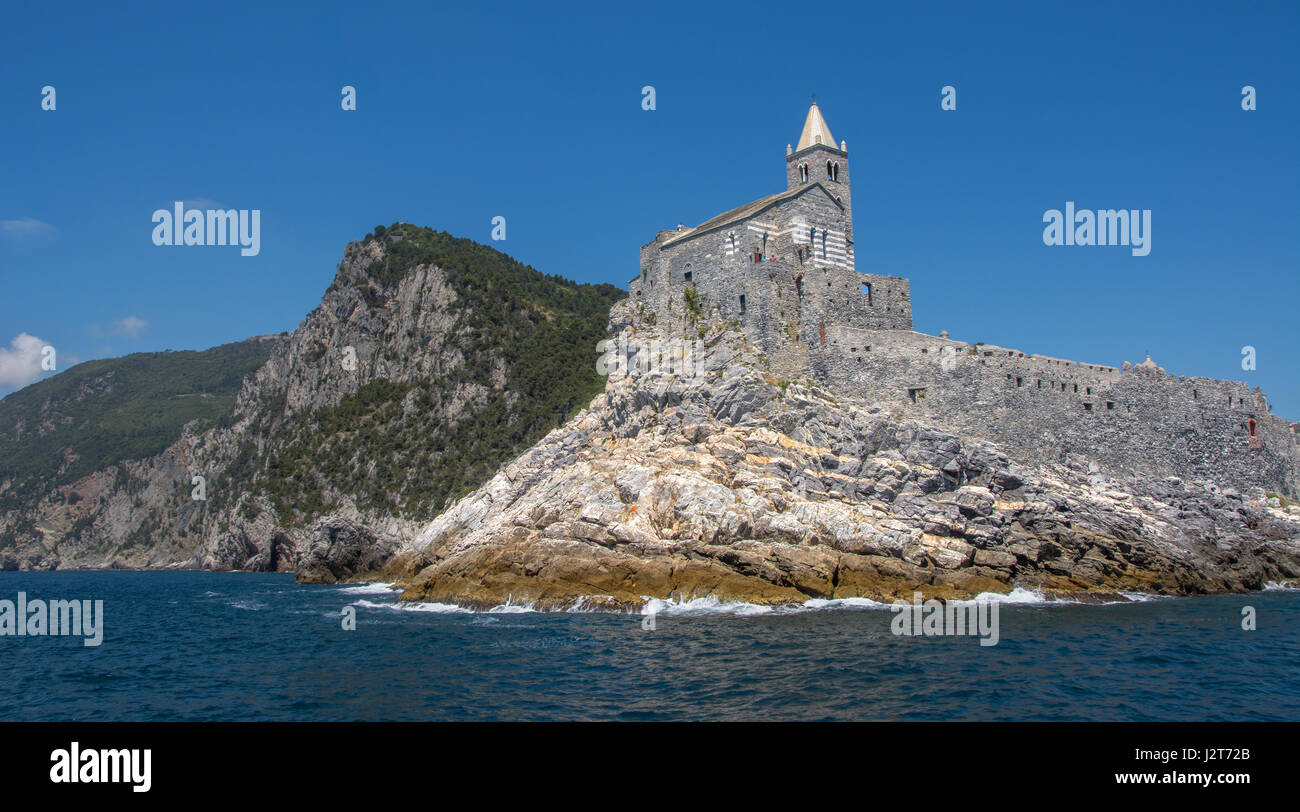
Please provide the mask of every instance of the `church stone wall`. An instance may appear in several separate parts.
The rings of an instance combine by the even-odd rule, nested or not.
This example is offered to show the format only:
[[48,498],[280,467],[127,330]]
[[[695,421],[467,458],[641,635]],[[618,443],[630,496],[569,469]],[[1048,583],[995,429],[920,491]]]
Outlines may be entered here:
[[[825,334],[840,325],[888,329],[910,329],[912,325],[909,283],[904,278],[856,273],[851,243],[847,242],[843,210],[817,188],[735,223],[665,246],[681,232],[665,231],[641,250],[641,266],[645,272],[629,283],[632,299],[659,318],[686,325],[685,288],[692,285],[708,315],[738,322],[767,355],[777,373],[791,378],[807,368],[806,348],[823,343]],[[809,242],[807,228],[831,236],[824,242],[818,237]],[[755,251],[763,260],[754,262]]]

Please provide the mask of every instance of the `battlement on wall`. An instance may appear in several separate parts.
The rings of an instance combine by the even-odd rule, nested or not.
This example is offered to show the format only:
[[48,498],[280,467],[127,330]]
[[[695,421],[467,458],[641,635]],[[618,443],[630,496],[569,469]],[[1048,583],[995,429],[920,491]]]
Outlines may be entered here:
[[[851,325],[838,325],[828,332],[826,345],[831,353],[846,353],[851,355],[871,350],[873,337],[877,352],[892,352],[902,356],[909,353],[941,360],[946,351],[954,358],[976,358],[981,365],[1054,378],[1074,380],[1115,381],[1128,370],[1108,365],[1058,358],[980,342],[973,344],[940,336],[934,336],[909,330],[866,329]],[[1201,379],[1210,382],[1216,382],[1211,379]]]
[[1149,362],[1119,367],[1030,354],[994,345],[970,343],[903,330],[865,330],[843,327],[829,333],[827,343],[809,351],[809,364],[816,377],[835,391],[994,441],[1028,461],[1059,462],[1069,454],[1083,455],[1112,471],[1159,476],[1195,476],[1237,487],[1256,486],[1291,495],[1300,493],[1300,437],[1289,422],[1271,414],[1265,395],[1241,382],[1171,375]]
[[1097,411],[1132,411],[1136,404],[1101,400],[1106,393],[1128,382],[1145,387],[1159,385],[1167,394],[1210,409],[1214,406],[1244,410],[1259,417],[1272,416],[1264,394],[1242,382],[1201,377],[1168,375],[1162,368],[1142,364],[1119,367],[1044,356],[980,342],[975,344],[911,331],[891,330],[864,330],[840,325],[828,333],[827,343],[812,355],[820,372],[838,380],[854,379],[857,368],[867,368],[878,374],[882,366],[905,371],[918,386],[945,374],[978,367],[978,374],[1007,388],[1036,392],[1078,394],[1080,404],[1097,404]]

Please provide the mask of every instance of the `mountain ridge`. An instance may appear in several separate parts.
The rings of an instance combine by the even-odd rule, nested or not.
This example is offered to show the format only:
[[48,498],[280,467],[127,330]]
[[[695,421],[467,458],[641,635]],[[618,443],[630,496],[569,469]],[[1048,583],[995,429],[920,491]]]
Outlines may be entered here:
[[[192,424],[153,456],[122,458],[7,511],[0,523],[0,567],[25,568],[202,566],[217,569],[295,569],[325,514],[377,528],[388,539],[398,538],[581,406],[601,387],[590,356],[618,291],[610,285],[587,285],[542,273],[494,249],[442,232],[398,223],[349,244],[321,303],[292,332],[272,343],[265,360],[241,378],[231,409],[214,425]],[[204,477],[205,500],[191,499],[193,477]]]

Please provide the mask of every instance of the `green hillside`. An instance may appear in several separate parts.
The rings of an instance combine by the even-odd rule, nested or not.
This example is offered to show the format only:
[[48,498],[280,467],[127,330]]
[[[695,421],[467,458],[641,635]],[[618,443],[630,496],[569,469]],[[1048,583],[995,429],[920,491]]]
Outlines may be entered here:
[[[227,474],[236,487],[217,497],[218,505],[239,491],[268,494],[283,525],[302,524],[331,510],[320,496],[330,486],[355,497],[360,507],[407,518],[426,518],[492,476],[497,469],[589,403],[605,384],[594,368],[596,343],[606,337],[609,307],[626,294],[610,284],[581,284],[536,270],[488,246],[429,229],[400,223],[365,237],[384,241],[385,258],[369,268],[365,279],[338,278],[334,284],[355,284],[377,307],[411,268],[424,264],[441,267],[459,298],[454,332],[465,335],[460,347],[466,359],[464,367],[450,374],[413,382],[373,381],[335,405],[279,422],[274,405],[267,411],[261,431],[275,437],[261,456],[250,441]],[[451,424],[438,417],[447,397],[465,383],[482,385],[490,394]],[[504,387],[494,388],[491,371],[503,360],[506,372]],[[414,397],[414,410],[403,410],[403,400]]]
[[275,342],[250,340],[199,351],[173,351],[134,354],[118,358],[84,362],[0,399],[0,481],[13,478],[11,486],[0,494],[0,509],[12,510],[32,497],[120,461],[155,455],[179,438],[182,427],[195,418],[210,426],[230,413],[244,376],[265,362]]

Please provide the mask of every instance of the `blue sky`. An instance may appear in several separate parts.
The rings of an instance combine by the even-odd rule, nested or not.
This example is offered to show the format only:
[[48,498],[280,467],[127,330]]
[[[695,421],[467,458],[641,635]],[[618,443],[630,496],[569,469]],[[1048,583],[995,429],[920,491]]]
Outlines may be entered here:
[[[507,240],[495,246],[546,272],[622,285],[638,271],[637,249],[659,229],[698,221],[784,187],[784,149],[797,138],[813,91],[836,138],[849,143],[858,270],[910,277],[916,330],[1114,366],[1150,354],[1172,373],[1244,380],[1268,392],[1277,414],[1300,420],[1300,372],[1294,316],[1300,297],[1300,156],[1300,3],[1092,3],[686,4],[318,4],[266,8],[236,4],[132,4],[128,12],[102,3],[13,5],[0,32],[0,274],[0,358],[13,362],[12,340],[24,333],[57,348],[62,368],[72,361],[145,350],[202,348],[256,334],[291,330],[320,301],[347,242],[400,219],[489,243],[492,217],[507,217]],[[156,247],[151,214],[177,199],[261,211],[261,253],[248,258],[232,247]],[[1045,247],[1042,214],[1068,201],[1087,209],[1152,209],[1152,251],[1140,258],[1123,247]],[[343,85],[357,87],[358,110],[339,109]],[[943,85],[957,88],[957,111],[939,109]],[[1241,87],[1257,88],[1258,110],[1241,110]],[[40,110],[44,85],[56,87],[57,110]],[[641,110],[642,86],[655,86],[657,110]],[[1255,346],[1259,368],[1243,372],[1241,351]]]

